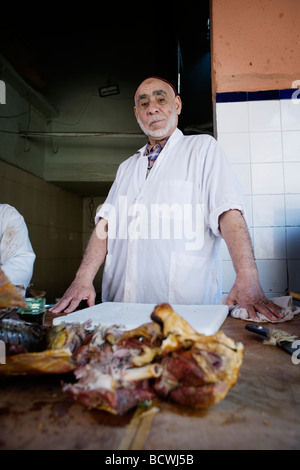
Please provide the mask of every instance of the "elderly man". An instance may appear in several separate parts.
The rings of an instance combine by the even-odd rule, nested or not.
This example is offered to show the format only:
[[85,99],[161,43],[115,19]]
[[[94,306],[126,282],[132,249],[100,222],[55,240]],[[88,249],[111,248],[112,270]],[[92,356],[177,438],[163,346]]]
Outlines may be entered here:
[[24,290],[24,294],[32,278],[34,262],[36,257],[31,245],[26,224],[22,215],[13,207],[7,204],[0,204],[0,264],[3,271],[13,285],[15,285]]
[[221,276],[220,243],[223,236],[230,253],[236,273],[236,279],[227,299],[228,306],[238,304],[247,309],[250,317],[256,319],[259,311],[272,321],[282,316],[279,308],[265,297],[260,284],[247,227],[244,218],[244,202],[240,187],[232,172],[225,156],[215,139],[207,135],[193,136],[184,136],[177,126],[182,106],[181,100],[172,84],[160,77],[148,77],[136,89],[134,110],[137,121],[148,139],[148,144],[120,165],[113,185],[105,202],[96,215],[96,226],[88,244],[84,257],[73,282],[57,305],[51,309],[53,313],[74,311],[81,300],[86,299],[90,307],[95,301],[94,278],[101,264],[105,262],[102,291],[102,301],[153,303],[168,302],[172,304],[216,304],[221,296]]

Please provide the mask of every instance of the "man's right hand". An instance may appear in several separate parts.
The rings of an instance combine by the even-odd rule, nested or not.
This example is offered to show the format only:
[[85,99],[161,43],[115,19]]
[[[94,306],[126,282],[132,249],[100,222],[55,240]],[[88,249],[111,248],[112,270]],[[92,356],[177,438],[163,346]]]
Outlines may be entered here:
[[74,311],[82,300],[86,300],[89,307],[95,305],[96,292],[94,288],[93,283],[89,284],[85,284],[81,281],[79,279],[75,279],[67,290],[63,296],[57,303],[57,304],[50,308],[49,311],[54,314],[58,314],[62,312],[66,313],[70,313]]
[[89,307],[93,306],[95,303],[96,293],[93,283],[95,276],[105,259],[107,251],[107,237],[104,236],[107,231],[107,221],[104,219],[100,219],[89,240],[85,253],[74,280],[63,296],[56,305],[49,309],[50,312],[54,314],[59,314],[60,312],[69,313],[74,311],[82,300],[86,300]]

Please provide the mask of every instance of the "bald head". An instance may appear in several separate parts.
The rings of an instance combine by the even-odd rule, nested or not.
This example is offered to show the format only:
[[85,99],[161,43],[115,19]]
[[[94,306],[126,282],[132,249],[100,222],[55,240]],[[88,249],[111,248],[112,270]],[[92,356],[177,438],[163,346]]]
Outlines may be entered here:
[[160,77],[152,76],[151,76],[142,81],[137,89],[135,93],[134,98],[135,106],[136,104],[136,100],[137,98],[138,100],[141,95],[139,94],[140,88],[144,89],[144,85],[150,85],[154,83],[157,83],[157,87],[159,88],[159,84],[162,85],[162,89],[166,88],[169,92],[172,90],[175,97],[177,96],[177,92],[175,87],[172,84],[172,83],[165,79]]
[[177,126],[178,122],[178,115],[180,114],[182,105],[180,98],[177,94],[175,88],[167,81],[158,77],[149,77],[142,82],[137,89],[134,98],[135,103],[134,110],[136,118],[142,130],[148,137],[150,142],[160,140],[171,135]]

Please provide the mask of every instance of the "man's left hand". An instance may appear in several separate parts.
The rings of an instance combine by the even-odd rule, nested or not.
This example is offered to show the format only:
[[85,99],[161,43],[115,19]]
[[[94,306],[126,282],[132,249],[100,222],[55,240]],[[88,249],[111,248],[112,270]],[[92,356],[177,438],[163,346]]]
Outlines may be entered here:
[[260,285],[257,281],[252,281],[248,279],[239,279],[237,278],[226,300],[226,304],[231,306],[237,304],[246,309],[250,318],[256,321],[260,321],[257,312],[263,315],[271,321],[277,321],[280,319],[284,318],[281,307],[277,305],[266,297]]

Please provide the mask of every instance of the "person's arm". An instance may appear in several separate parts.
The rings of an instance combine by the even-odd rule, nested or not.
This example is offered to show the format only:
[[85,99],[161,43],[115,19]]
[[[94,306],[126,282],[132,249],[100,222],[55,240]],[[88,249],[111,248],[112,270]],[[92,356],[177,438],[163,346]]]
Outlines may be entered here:
[[256,312],[264,315],[273,322],[284,315],[280,312],[281,308],[268,299],[265,295],[260,284],[258,273],[253,253],[251,241],[246,223],[240,211],[236,210],[230,210],[223,213],[219,218],[219,223],[220,231],[225,241],[232,259],[233,264],[236,274],[236,279],[234,284],[229,293],[227,300],[227,305],[234,305],[238,304],[242,307],[246,309],[251,319],[258,320],[259,318]]
[[74,311],[82,300],[86,300],[89,307],[95,304],[96,293],[93,283],[95,276],[105,259],[107,251],[107,223],[104,219],[100,219],[91,236],[81,263],[74,280],[57,304],[48,311],[57,314],[63,311],[66,313],[70,313]]
[[6,206],[2,222],[2,232],[0,250],[1,268],[12,284],[21,287],[22,285],[25,291],[29,284],[33,274],[33,268],[36,257],[31,244],[29,237],[27,226],[23,217],[14,207]]

